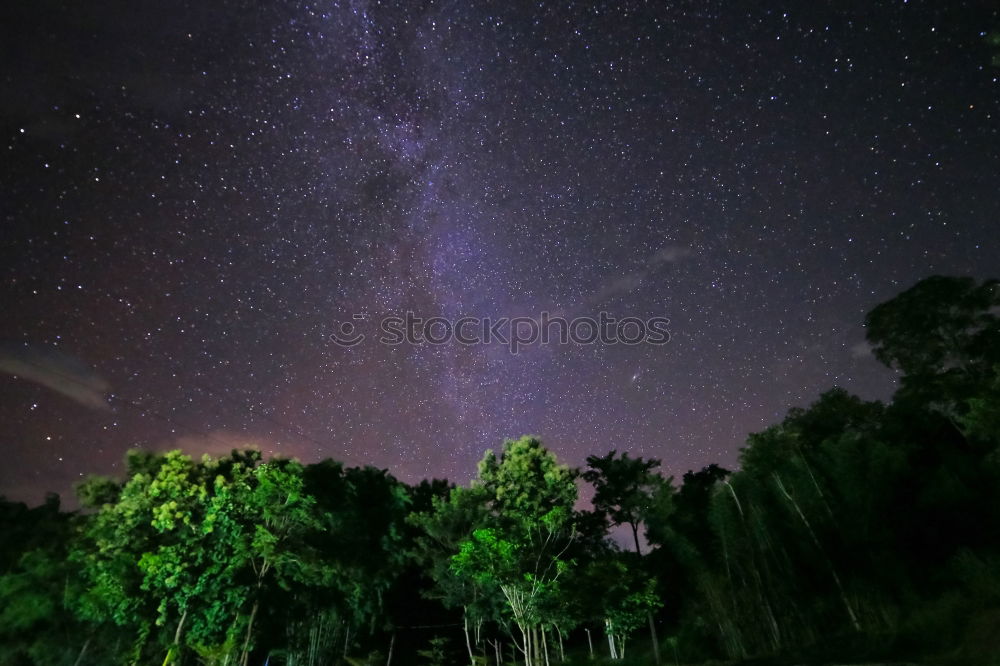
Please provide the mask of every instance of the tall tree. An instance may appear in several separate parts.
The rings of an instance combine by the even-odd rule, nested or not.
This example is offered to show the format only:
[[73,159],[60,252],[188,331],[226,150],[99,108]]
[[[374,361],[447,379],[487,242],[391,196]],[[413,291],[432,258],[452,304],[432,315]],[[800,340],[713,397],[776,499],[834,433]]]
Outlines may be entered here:
[[935,276],[923,280],[892,299],[875,307],[865,318],[866,335],[877,359],[902,373],[900,396],[938,409],[950,417],[964,413],[963,402],[973,396],[993,379],[994,369],[1000,362],[1000,282],[993,279],[979,283],[970,278]]
[[[642,557],[638,530],[655,509],[660,514],[668,512],[672,489],[671,483],[655,471],[662,463],[657,459],[630,458],[627,452],[618,457],[617,451],[613,450],[603,457],[591,456],[587,458],[588,469],[582,476],[595,487],[594,504],[595,510],[606,515],[613,526],[628,525],[631,531],[637,559]],[[648,612],[648,621],[655,663],[660,664],[658,639],[652,612]]]
[[485,586],[497,586],[506,600],[511,616],[521,633],[520,647],[527,665],[540,664],[544,659],[544,636],[539,636],[539,628],[548,622],[543,613],[546,600],[558,595],[561,578],[572,570],[572,561],[565,556],[576,535],[573,507],[577,494],[575,471],[558,464],[554,455],[545,449],[535,437],[506,441],[500,457],[489,450],[479,465],[478,479],[473,483],[474,491],[481,494],[487,510],[485,525],[459,544],[459,551],[452,559],[453,571],[468,576]]

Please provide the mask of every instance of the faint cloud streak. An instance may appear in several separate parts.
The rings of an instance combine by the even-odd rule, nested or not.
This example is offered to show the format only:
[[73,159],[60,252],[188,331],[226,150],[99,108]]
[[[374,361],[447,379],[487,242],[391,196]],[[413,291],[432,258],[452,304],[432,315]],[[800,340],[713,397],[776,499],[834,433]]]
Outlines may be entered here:
[[658,270],[665,266],[679,262],[691,255],[691,251],[688,247],[676,246],[665,246],[642,262],[641,267],[637,270],[615,278],[596,290],[585,302],[585,307],[599,304],[613,297],[631,292],[637,289]]
[[0,371],[32,382],[52,390],[86,407],[103,411],[112,411],[106,396],[110,389],[110,384],[79,359],[55,350],[39,350],[28,347],[0,346]]

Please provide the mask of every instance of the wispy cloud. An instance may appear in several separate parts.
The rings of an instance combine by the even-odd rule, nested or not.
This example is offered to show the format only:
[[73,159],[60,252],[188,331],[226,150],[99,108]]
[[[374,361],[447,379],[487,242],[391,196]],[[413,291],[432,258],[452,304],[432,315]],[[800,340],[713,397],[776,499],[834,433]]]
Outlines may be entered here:
[[110,384],[79,359],[59,351],[48,349],[37,349],[21,346],[0,346],[0,371],[41,385],[92,409],[107,411],[111,409],[106,397],[110,389]]
[[596,290],[586,299],[585,307],[598,305],[614,297],[628,293],[637,289],[656,272],[665,266],[677,263],[691,255],[691,251],[688,247],[676,246],[665,246],[652,255],[645,259],[637,270],[611,279]]

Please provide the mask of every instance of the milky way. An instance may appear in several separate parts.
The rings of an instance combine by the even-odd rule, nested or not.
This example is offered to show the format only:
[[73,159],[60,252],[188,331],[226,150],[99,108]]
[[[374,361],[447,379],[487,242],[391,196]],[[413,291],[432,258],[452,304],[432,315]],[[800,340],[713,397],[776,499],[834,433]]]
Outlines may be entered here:
[[[31,500],[47,489],[65,492],[84,474],[116,472],[128,447],[218,452],[249,444],[277,454],[375,464],[410,482],[428,476],[468,480],[481,453],[506,437],[535,433],[572,465],[612,448],[660,458],[673,474],[716,461],[731,466],[745,437],[837,384],[870,399],[890,396],[894,378],[867,353],[863,313],[925,276],[938,273],[996,277],[1000,271],[1000,85],[987,34],[1000,28],[1000,12],[988,3],[789,3],[703,2],[607,3],[415,2],[224,3],[5,3],[0,116],[3,235],[0,337],[0,492]],[[670,318],[667,345],[536,345],[514,356],[501,345],[384,345],[371,338],[345,349],[330,338],[346,320],[373,331],[381,319],[410,311],[425,317],[538,317],[543,313]]]

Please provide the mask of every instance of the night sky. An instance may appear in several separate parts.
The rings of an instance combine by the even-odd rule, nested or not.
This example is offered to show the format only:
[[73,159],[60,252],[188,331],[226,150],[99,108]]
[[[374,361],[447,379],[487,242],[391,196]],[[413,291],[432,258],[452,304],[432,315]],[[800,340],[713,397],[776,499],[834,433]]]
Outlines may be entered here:
[[[715,461],[732,466],[746,437],[837,384],[870,399],[890,397],[894,380],[863,343],[864,312],[932,273],[1000,277],[1000,73],[985,35],[1000,28],[1000,8],[993,2],[473,2],[226,2],[7,2],[0,10],[0,150],[0,314],[0,493],[36,502],[45,489],[66,493],[84,474],[117,472],[129,446],[220,453],[246,444],[311,462],[325,457],[386,468],[409,483],[431,475],[466,482],[484,450],[511,436],[534,433],[571,465],[612,448],[660,458],[674,475]],[[411,310],[423,317],[581,315],[668,316],[671,339],[667,345],[537,345],[513,356],[503,345],[386,346],[372,339],[346,349],[329,336],[356,313],[373,333],[380,318]]]

